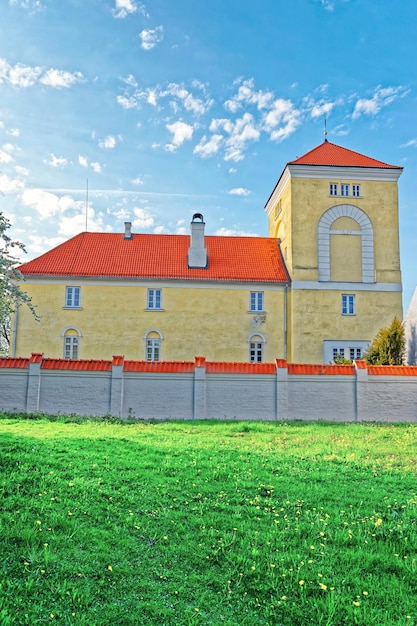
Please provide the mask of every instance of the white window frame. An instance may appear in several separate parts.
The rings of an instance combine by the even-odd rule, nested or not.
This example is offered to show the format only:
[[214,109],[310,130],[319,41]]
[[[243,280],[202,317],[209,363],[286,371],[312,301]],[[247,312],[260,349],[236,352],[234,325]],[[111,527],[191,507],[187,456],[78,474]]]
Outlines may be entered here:
[[264,292],[258,291],[251,291],[250,294],[249,311],[255,313],[264,312]]
[[[81,331],[77,328],[73,326],[69,326],[64,328],[60,336],[63,338],[63,358],[71,360],[76,360],[80,358],[80,339],[82,335]],[[72,334],[68,334],[70,330]]]
[[150,288],[147,292],[147,310],[162,310],[162,289]]
[[356,300],[354,294],[342,294],[341,305],[342,311],[342,315],[347,316],[354,316],[356,313]]
[[[349,360],[354,360],[363,359],[363,356],[369,345],[369,341],[365,340],[350,339],[346,340],[340,339],[335,340],[324,340],[323,345],[323,363],[333,363],[336,355],[340,355]],[[352,350],[354,350],[354,359],[351,358]]]
[[329,186],[329,195],[332,196],[337,196],[338,194],[338,184],[336,183],[330,183]]
[[262,334],[258,333],[254,333],[249,337],[248,341],[248,345],[249,349],[248,352],[249,362],[255,363],[259,363],[264,361],[264,346],[266,343],[266,339]]
[[352,196],[355,197],[360,197],[360,185],[358,184],[352,184]]
[[147,338],[146,341],[146,360],[154,362],[155,361],[160,361],[161,344],[161,340],[157,338]]
[[340,185],[341,189],[341,193],[340,195],[345,197],[349,196],[349,184],[345,184],[343,183]]
[[[145,342],[145,360],[150,362],[155,361],[161,361],[161,347],[163,336],[161,332],[154,328],[151,329],[147,330],[143,338]],[[157,335],[156,337],[150,335]]]
[[80,299],[81,295],[81,288],[78,286],[67,286],[65,293],[65,308],[73,308],[78,309],[82,307],[80,305],[81,301]]

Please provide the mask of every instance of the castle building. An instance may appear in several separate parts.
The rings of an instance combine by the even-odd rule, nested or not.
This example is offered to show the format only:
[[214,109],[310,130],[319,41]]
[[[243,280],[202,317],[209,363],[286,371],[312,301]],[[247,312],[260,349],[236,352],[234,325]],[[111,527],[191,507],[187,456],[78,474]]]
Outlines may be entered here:
[[81,233],[19,268],[25,279],[23,289],[31,296],[41,320],[37,323],[25,307],[19,308],[14,320],[13,356],[42,351],[47,357],[74,359],[108,359],[119,353],[127,358],[153,361],[188,360],[203,354],[208,361],[229,361],[270,362],[278,358],[307,363],[330,363],[339,354],[348,359],[360,358],[377,331],[395,316],[402,317],[402,293],[399,249],[398,180],[403,168],[389,165],[326,141],[285,167],[265,207],[268,218],[269,237],[234,237],[206,236],[203,215],[194,214],[188,235],[133,234],[127,221],[124,233]]

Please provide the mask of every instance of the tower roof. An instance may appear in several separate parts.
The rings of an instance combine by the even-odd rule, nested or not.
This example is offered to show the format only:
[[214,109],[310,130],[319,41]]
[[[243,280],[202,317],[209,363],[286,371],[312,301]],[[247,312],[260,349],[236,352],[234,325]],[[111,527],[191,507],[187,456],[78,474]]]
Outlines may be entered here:
[[337,145],[326,140],[325,141],[302,156],[288,163],[287,165],[300,165],[348,167],[366,167],[390,169],[403,169],[402,167],[391,165]]

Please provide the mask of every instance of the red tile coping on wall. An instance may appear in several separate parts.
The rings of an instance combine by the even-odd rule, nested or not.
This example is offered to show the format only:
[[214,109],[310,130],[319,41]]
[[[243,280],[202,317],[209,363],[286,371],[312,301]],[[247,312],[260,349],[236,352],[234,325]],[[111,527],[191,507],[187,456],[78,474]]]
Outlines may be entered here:
[[205,368],[207,374],[243,374],[274,375],[277,369],[287,369],[289,375],[334,376],[346,375],[355,376],[356,370],[366,369],[370,376],[417,376],[417,366],[368,366],[364,360],[357,360],[353,365],[332,365],[289,363],[284,359],[278,359],[273,363],[227,362],[207,362],[205,356],[196,356],[194,361],[159,361],[125,360],[123,356],[117,355],[110,360],[77,360],[46,358],[40,353],[32,353],[31,358],[13,357],[0,357],[0,368],[28,369],[31,363],[39,363],[43,370],[101,371],[110,372],[113,366],[122,366],[124,372],[186,373],[194,373],[195,368]]
[[356,370],[354,365],[336,365],[304,364],[288,363],[288,374],[301,375],[355,375]]
[[194,362],[162,361],[147,361],[125,360],[124,363],[124,372],[144,372],[167,373],[194,373]]
[[112,361],[98,360],[80,360],[58,359],[46,358],[42,360],[41,369],[49,370],[96,371],[111,371],[112,365]]
[[8,368],[23,369],[27,369],[29,366],[30,358],[10,357],[0,357],[0,368]]
[[206,362],[206,374],[216,374],[218,373],[227,374],[276,374],[276,368],[275,363],[261,363],[239,362]]
[[368,375],[373,376],[417,376],[417,366],[384,366],[382,365],[378,366],[374,366],[368,365]]

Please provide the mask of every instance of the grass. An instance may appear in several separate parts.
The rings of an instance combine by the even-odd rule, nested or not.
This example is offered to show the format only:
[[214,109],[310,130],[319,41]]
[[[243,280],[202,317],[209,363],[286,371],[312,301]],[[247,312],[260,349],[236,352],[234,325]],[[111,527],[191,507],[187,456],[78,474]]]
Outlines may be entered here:
[[45,624],[134,626],[251,625],[290,626],[417,625],[417,425],[297,423],[181,422],[123,424],[104,420],[26,419],[18,416],[0,415],[0,519],[1,529],[0,626]]

